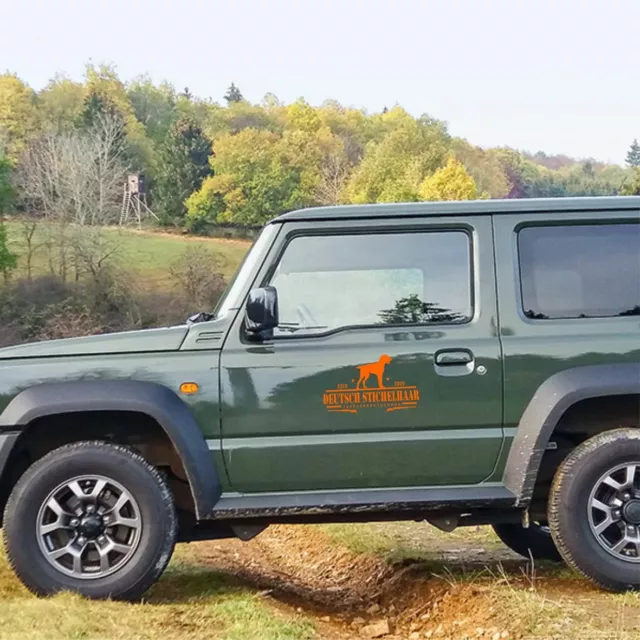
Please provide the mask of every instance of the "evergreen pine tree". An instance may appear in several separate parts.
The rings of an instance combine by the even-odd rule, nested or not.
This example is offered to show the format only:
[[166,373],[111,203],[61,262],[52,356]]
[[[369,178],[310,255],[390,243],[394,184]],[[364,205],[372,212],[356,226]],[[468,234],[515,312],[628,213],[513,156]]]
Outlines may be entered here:
[[229,105],[233,103],[242,102],[244,99],[243,95],[233,82],[228,89],[224,97],[228,104]]
[[627,164],[631,167],[640,167],[640,144],[637,139],[634,139],[627,154],[626,160]]
[[125,122],[122,115],[115,104],[106,96],[92,89],[85,98],[82,112],[80,118],[80,126],[84,129],[91,129],[97,122],[99,115],[107,115],[115,118],[122,123],[122,131],[124,137]]
[[199,189],[204,179],[213,173],[209,161],[212,154],[212,144],[195,121],[184,115],[171,127],[160,149],[158,170],[153,188],[154,208],[164,224],[180,223],[186,214],[185,201],[194,191]]

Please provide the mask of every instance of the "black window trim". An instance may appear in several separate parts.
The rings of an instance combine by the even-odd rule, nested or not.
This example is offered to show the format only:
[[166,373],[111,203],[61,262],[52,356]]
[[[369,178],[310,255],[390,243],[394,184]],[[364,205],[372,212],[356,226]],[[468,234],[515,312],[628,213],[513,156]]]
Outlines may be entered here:
[[411,323],[389,324],[358,324],[341,326],[321,332],[298,335],[294,333],[290,335],[274,335],[269,338],[269,342],[274,341],[304,340],[329,337],[342,332],[357,330],[366,330],[397,329],[415,327],[429,328],[444,327],[451,329],[467,326],[473,322],[476,316],[477,309],[475,255],[475,245],[474,241],[475,229],[471,226],[466,224],[446,225],[439,226],[418,224],[409,226],[375,227],[355,227],[348,229],[335,229],[331,228],[313,229],[309,228],[292,230],[286,235],[280,249],[258,286],[262,287],[268,285],[274,274],[287,248],[292,241],[300,237],[325,236],[385,235],[393,235],[411,233],[426,233],[461,232],[467,236],[469,252],[470,316],[461,322],[451,323]]
[[530,228],[542,228],[546,229],[557,227],[613,226],[635,224],[640,226],[640,221],[637,217],[627,218],[616,217],[615,219],[600,219],[596,220],[592,218],[582,219],[575,219],[568,221],[555,218],[544,221],[538,220],[532,220],[518,224],[514,230],[515,234],[515,247],[517,282],[518,313],[524,322],[532,324],[548,324],[556,322],[566,323],[571,322],[600,321],[604,320],[633,321],[637,323],[639,316],[631,315],[600,315],[535,318],[528,315],[525,306],[523,286],[523,270],[521,250],[521,232]]

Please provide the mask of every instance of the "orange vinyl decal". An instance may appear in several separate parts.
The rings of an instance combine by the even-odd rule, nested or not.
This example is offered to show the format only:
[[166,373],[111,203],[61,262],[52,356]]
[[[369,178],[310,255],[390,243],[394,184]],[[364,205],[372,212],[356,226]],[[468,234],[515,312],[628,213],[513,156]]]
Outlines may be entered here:
[[[335,389],[327,389],[323,395],[323,403],[329,412],[357,413],[361,409],[377,408],[384,409],[389,412],[401,409],[411,409],[416,408],[420,398],[419,391],[415,385],[408,385],[403,381],[397,381],[385,386],[385,379],[389,382],[390,378],[384,376],[385,368],[393,359],[384,353],[377,362],[370,363],[356,366],[358,378],[353,377],[354,388],[344,383],[337,384]],[[377,382],[377,386],[366,386],[369,381]]]

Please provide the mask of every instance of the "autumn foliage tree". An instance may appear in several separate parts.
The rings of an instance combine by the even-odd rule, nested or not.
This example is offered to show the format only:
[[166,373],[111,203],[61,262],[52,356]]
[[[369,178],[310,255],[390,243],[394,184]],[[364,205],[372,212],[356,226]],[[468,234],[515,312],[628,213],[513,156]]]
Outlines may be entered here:
[[215,174],[205,180],[200,190],[192,195],[187,202],[187,221],[191,228],[198,228],[207,223],[228,222],[259,225],[279,212],[304,204],[300,192],[300,168],[292,164],[281,139],[276,133],[248,128],[235,135],[224,135],[217,140],[214,146],[214,158],[212,162]]
[[440,167],[446,157],[450,141],[444,124],[426,117],[415,119],[400,107],[396,107],[373,119],[373,125],[377,130],[377,136],[368,143],[362,161],[355,170],[348,186],[349,201],[356,203],[416,201],[420,199],[419,188],[425,177]]
[[62,75],[57,75],[39,93],[37,99],[37,105],[40,127],[46,131],[68,131],[73,129],[81,119],[85,103],[85,98],[87,90],[83,83],[74,81]]
[[113,68],[107,65],[94,66],[89,64],[86,69],[86,90],[80,124],[81,128],[88,130],[92,128],[98,118],[106,116],[111,120],[121,121],[123,136],[126,144],[124,149],[127,160],[132,170],[153,174],[154,170],[154,150],[153,143],[142,123],[137,119],[125,85],[119,78]]
[[187,224],[192,229],[201,229],[208,224],[227,223],[258,225],[284,211],[317,204],[321,197],[327,203],[336,204],[351,170],[343,139],[331,130],[314,108],[302,100],[286,107],[277,107],[269,116],[271,125],[268,130],[250,126],[235,133],[230,132],[219,135],[214,144],[214,155],[210,160],[215,174],[205,180],[200,190],[192,195],[187,202]]
[[640,167],[634,169],[623,184],[620,190],[621,195],[636,195],[640,196]]
[[12,160],[17,160],[27,144],[30,137],[34,134],[38,127],[38,113],[36,107],[36,94],[16,76],[12,74],[0,75],[0,146],[4,147],[5,154]]
[[478,198],[477,188],[474,179],[466,170],[463,164],[450,156],[445,166],[437,170],[430,176],[425,179],[420,187],[419,193],[422,200],[431,201],[464,200],[470,200]]

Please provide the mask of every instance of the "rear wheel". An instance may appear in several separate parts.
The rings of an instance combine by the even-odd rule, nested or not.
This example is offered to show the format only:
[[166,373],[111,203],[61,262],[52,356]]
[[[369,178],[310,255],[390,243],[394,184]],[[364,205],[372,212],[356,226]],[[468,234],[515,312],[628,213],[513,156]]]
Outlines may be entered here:
[[527,529],[520,524],[510,523],[493,524],[494,531],[503,543],[515,552],[526,558],[532,558],[536,560],[548,560],[558,562],[563,561],[553,541],[549,528],[541,523],[532,522]]
[[100,442],[83,442],[62,447],[48,454],[29,468],[18,482],[8,501],[4,518],[4,536],[9,561],[24,584],[35,593],[46,595],[63,590],[75,591],[92,598],[138,599],[161,574],[171,557],[176,537],[176,515],[171,494],[161,475],[139,455],[126,448]]
[[549,521],[553,537],[560,552],[568,564],[599,585],[610,590],[621,591],[640,588],[640,431],[636,429],[617,429],[594,436],[575,449],[559,467],[552,486],[549,507]]

